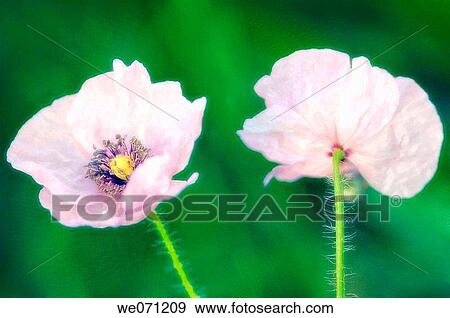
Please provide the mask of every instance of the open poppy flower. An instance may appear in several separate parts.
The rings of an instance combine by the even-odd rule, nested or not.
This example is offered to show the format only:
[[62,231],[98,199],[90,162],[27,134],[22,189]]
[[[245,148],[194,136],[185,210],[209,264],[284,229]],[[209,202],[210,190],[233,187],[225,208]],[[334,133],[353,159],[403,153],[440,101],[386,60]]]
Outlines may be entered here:
[[268,159],[279,164],[268,175],[265,180],[266,185],[273,177],[282,181],[293,181],[303,177],[326,177],[332,174],[332,152],[339,148],[343,151],[342,172],[349,173],[359,172],[374,188],[386,195],[413,196],[425,186],[435,173],[443,138],[443,127],[435,108],[426,94],[414,80],[402,77],[395,78],[383,69],[371,66],[369,60],[363,57],[351,59],[347,54],[328,49],[312,49],[299,51],[277,61],[273,67],[271,75],[262,77],[255,86],[255,92],[265,100],[266,109],[251,119],[246,120],[243,129],[237,133],[248,147],[261,153]]
[[[114,60],[113,71],[87,80],[77,94],[62,97],[40,111],[24,124],[13,141],[7,153],[7,159],[13,167],[30,175],[43,187],[39,196],[41,204],[50,211],[63,224],[69,226],[80,226],[85,225],[97,227],[119,226],[136,223],[145,218],[150,211],[143,211],[143,200],[134,203],[131,213],[126,208],[126,197],[138,196],[174,196],[196,180],[198,174],[194,173],[187,181],[173,180],[174,175],[183,170],[188,163],[195,141],[200,134],[206,99],[200,98],[191,103],[183,97],[179,82],[152,83],[145,67],[136,61],[127,67],[121,60]],[[108,218],[89,220],[79,215],[76,204],[69,210],[55,213],[52,203],[52,196],[73,195],[79,196],[106,195],[115,201],[116,210]],[[86,206],[89,213],[104,215],[107,208],[103,202]]]

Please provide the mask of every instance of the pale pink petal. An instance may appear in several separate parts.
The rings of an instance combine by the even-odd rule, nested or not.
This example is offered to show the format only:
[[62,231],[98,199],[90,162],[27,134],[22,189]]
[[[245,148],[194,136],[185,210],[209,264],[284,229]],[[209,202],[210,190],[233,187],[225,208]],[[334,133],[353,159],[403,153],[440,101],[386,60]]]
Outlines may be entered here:
[[412,197],[422,189],[429,181],[436,171],[438,160],[443,138],[443,127],[435,108],[424,91],[411,79],[400,77],[396,79],[400,92],[400,101],[399,106],[392,120],[385,129],[373,137],[353,147],[354,151],[349,158],[370,185],[382,193],[388,195],[398,195],[402,197]]
[[119,213],[123,213],[122,221],[121,225],[125,225],[137,223],[146,218],[148,214],[152,212],[152,209],[156,208],[157,203],[162,199],[158,197],[166,195],[170,187],[172,180],[172,174],[173,168],[171,167],[172,163],[169,156],[165,155],[166,156],[157,156],[149,158],[134,171],[123,193],[124,198],[136,196],[145,196],[147,201],[138,201],[133,204],[133,209],[132,214],[129,210],[126,216],[123,210]]
[[[279,181],[292,182],[304,177],[310,177],[314,178],[329,177],[332,175],[332,164],[330,156],[319,152],[317,153],[310,153],[310,156],[304,160],[293,164],[276,166],[264,179],[264,185],[267,185],[273,177]],[[355,167],[349,162],[343,162],[341,165],[341,172],[346,175],[355,172]]]
[[131,89],[135,92],[140,93],[144,93],[148,84],[152,82],[146,68],[143,64],[135,60],[130,66],[126,66],[121,60],[115,59],[113,62],[113,68],[114,82],[117,86],[118,90],[122,91],[122,85],[128,85],[130,90]]
[[[312,154],[322,153],[327,160],[326,155],[329,150],[328,144],[331,142],[326,136],[318,134],[313,130],[309,128],[309,124],[304,122],[304,118],[296,112],[290,114],[279,118],[273,119],[280,110],[280,107],[271,107],[252,118],[245,121],[243,130],[237,132],[241,139],[249,148],[260,152],[268,159],[275,162],[283,164],[294,164],[305,159]],[[314,159],[320,161],[324,158],[316,158]]]
[[[114,71],[99,75],[87,80],[82,86],[80,90],[75,96],[74,105],[67,116],[69,125],[76,139],[88,149],[92,149],[92,145],[101,146],[104,139],[114,139],[115,135],[120,134],[132,137],[134,127],[129,123],[131,118],[136,120],[145,112],[134,105],[134,98],[138,98],[144,101],[148,100],[148,87],[151,85],[149,76],[145,68],[139,62],[135,62],[130,66],[126,68],[120,60],[114,60]],[[149,101],[146,105],[151,105]]]
[[154,121],[153,125],[145,125],[142,129],[146,132],[141,134],[142,141],[150,147],[155,154],[170,153],[174,161],[177,161],[176,166],[175,173],[182,171],[188,163],[195,143],[201,132],[203,115],[206,104],[206,98],[203,97],[191,102],[182,96],[181,89],[178,82],[163,82],[152,85],[151,90],[151,96],[156,102],[161,101],[160,104],[165,103],[170,113],[177,117],[175,120],[160,112],[156,117],[153,111],[147,118],[151,117]]
[[[174,164],[169,155],[163,156],[152,157],[147,160],[135,170],[123,194],[125,199],[128,196],[145,195],[149,201],[146,202],[142,201],[133,203],[133,216],[130,218],[122,217],[121,225],[133,224],[142,221],[151,211],[148,202],[151,202],[151,208],[155,209],[159,202],[165,199],[178,195],[185,187],[194,183],[198,177],[198,173],[194,173],[187,181],[172,180],[173,174],[169,172],[174,170],[170,166]],[[124,210],[117,212],[123,214]]]
[[336,126],[338,143],[345,148],[351,148],[354,143],[362,142],[381,131],[391,120],[397,108],[399,101],[399,92],[397,84],[394,78],[389,73],[382,69],[376,67],[372,67],[368,59],[361,57],[352,60],[352,69],[342,80],[340,103],[336,113]]
[[[273,119],[279,112],[281,108],[274,106],[265,110],[253,118],[245,121],[243,130],[237,132],[242,140],[250,149],[261,152],[267,159],[282,164],[271,171],[264,180],[265,185],[274,177],[283,181],[294,181],[303,176],[316,177],[324,177],[330,175],[331,167],[329,153],[334,141],[327,136],[321,134],[310,128],[309,124],[302,116],[304,112],[293,112],[282,117]],[[313,120],[315,125],[320,125],[320,118]]]
[[66,123],[66,116],[73,105],[74,95],[61,98],[55,101],[49,106],[42,109],[24,124],[11,144],[7,153],[7,159],[14,168],[22,171],[32,176],[36,182],[49,189],[52,193],[63,194],[75,193],[80,194],[97,192],[96,186],[92,181],[85,178],[85,165],[89,162],[91,154],[73,138],[72,134]]
[[299,112],[303,121],[316,135],[323,135],[330,140],[336,140],[336,128],[335,123],[336,109],[340,106],[342,93],[345,88],[346,82],[342,80],[350,70],[350,59],[347,54],[327,49],[312,49],[298,51],[277,61],[274,65],[270,76],[265,76],[259,80],[255,86],[255,91],[265,99],[267,108],[279,107],[283,109],[274,116],[279,120],[285,120],[294,113]]
[[[47,188],[42,188],[39,194],[39,199],[42,206],[50,211],[52,216],[59,222],[64,225],[70,227],[89,226],[98,228],[123,226],[124,221],[122,215],[115,211],[115,213],[107,212],[107,206],[103,203],[95,203],[93,202],[84,207],[88,212],[90,214],[95,214],[95,219],[88,219],[79,212],[81,206],[78,200],[73,201],[68,198],[64,199],[61,195],[55,195],[63,202],[56,203],[52,203],[53,200],[57,200]],[[68,210],[55,209],[59,205],[66,206]],[[119,209],[119,204],[116,205]]]
[[[274,65],[270,76],[265,76],[260,79],[255,86],[255,90],[259,96],[265,99],[267,107],[277,106],[286,108],[290,108],[297,104],[314,101],[324,107],[328,106],[333,100],[330,99],[333,95],[338,94],[338,89],[341,83],[339,81],[334,85],[329,85],[334,81],[340,78],[348,72],[350,68],[350,59],[347,54],[327,49],[310,49],[297,51],[286,57],[280,59]],[[317,93],[324,89],[328,85],[327,93]]]
[[329,155],[334,141],[332,137],[328,136],[326,132],[313,128],[323,126],[321,116],[314,116],[314,113],[308,111],[310,106],[308,105],[299,111],[291,112],[276,118],[277,114],[281,112],[281,107],[273,106],[265,110],[251,119],[245,121],[243,130],[237,132],[242,140],[250,149],[261,152],[267,159],[282,165],[276,167],[268,174],[264,180],[265,185],[274,177],[279,180],[284,181],[294,181],[304,176],[311,177],[325,177],[331,175],[331,161]]
[[302,163],[296,163],[298,164],[286,165],[281,165],[277,166],[270,171],[266,176],[263,181],[264,185],[268,185],[269,182],[274,178],[278,180],[279,181],[283,181],[292,182],[297,180],[304,176],[302,169]]
[[155,156],[148,158],[140,165],[136,168],[127,184],[123,195],[156,195],[166,193],[171,183],[173,167],[173,163],[169,155],[163,156]]
[[100,75],[86,81],[77,95],[75,106],[69,116],[69,123],[77,140],[84,144],[86,148],[90,148],[94,145],[101,146],[102,141],[106,139],[112,140],[118,134],[125,136],[138,138],[155,155],[160,155],[164,153],[171,153],[174,160],[178,161],[176,172],[180,171],[187,165],[195,141],[201,132],[202,119],[206,101],[205,97],[198,99],[193,102],[188,101],[182,94],[179,82],[171,82],[151,83],[147,71],[138,61],[127,67],[117,59],[114,63],[114,71],[106,74]]

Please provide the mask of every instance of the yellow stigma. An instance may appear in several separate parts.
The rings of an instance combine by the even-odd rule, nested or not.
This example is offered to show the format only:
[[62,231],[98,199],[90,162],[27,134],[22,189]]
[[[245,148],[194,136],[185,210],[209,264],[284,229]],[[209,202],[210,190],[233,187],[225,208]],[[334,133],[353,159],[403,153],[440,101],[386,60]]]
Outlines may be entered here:
[[130,176],[134,170],[135,166],[134,162],[130,156],[126,155],[117,155],[117,156],[110,160],[109,163],[110,168],[114,175],[119,178],[126,181]]

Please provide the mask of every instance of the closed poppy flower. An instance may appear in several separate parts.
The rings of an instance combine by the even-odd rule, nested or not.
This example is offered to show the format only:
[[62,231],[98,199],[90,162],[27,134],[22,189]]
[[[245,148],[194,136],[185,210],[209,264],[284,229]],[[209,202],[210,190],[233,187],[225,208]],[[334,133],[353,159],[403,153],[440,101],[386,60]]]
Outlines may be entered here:
[[347,54],[328,49],[312,49],[298,51],[276,62],[270,75],[262,77],[255,85],[255,92],[265,100],[266,109],[254,117],[245,121],[243,129],[237,133],[249,148],[260,152],[269,160],[279,164],[266,177],[265,184],[273,178],[283,181],[293,181],[303,177],[327,177],[332,175],[332,154],[337,148],[342,150],[341,168],[343,173],[360,173],[372,187],[386,195],[413,196],[427,184],[436,171],[443,138],[443,127],[435,108],[425,91],[414,80],[403,77],[394,77],[385,70],[371,65],[368,59],[361,57],[351,59]]

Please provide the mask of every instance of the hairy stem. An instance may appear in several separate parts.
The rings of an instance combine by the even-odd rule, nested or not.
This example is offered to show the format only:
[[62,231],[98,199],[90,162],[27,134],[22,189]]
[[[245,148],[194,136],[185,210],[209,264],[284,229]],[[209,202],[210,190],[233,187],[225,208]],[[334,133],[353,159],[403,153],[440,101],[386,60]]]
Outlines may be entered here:
[[173,267],[176,271],[186,292],[190,298],[195,298],[199,297],[195,291],[191,283],[190,282],[177,253],[168,233],[165,228],[163,223],[159,217],[156,212],[152,212],[149,217],[152,219],[157,229],[168,252],[171,258]]
[[335,251],[336,289],[336,298],[344,298],[345,296],[344,260],[344,221],[343,182],[340,168],[340,164],[345,155],[341,149],[335,149],[332,154],[333,176],[333,181],[335,204],[335,228],[336,230],[335,235],[336,242],[335,247]]

